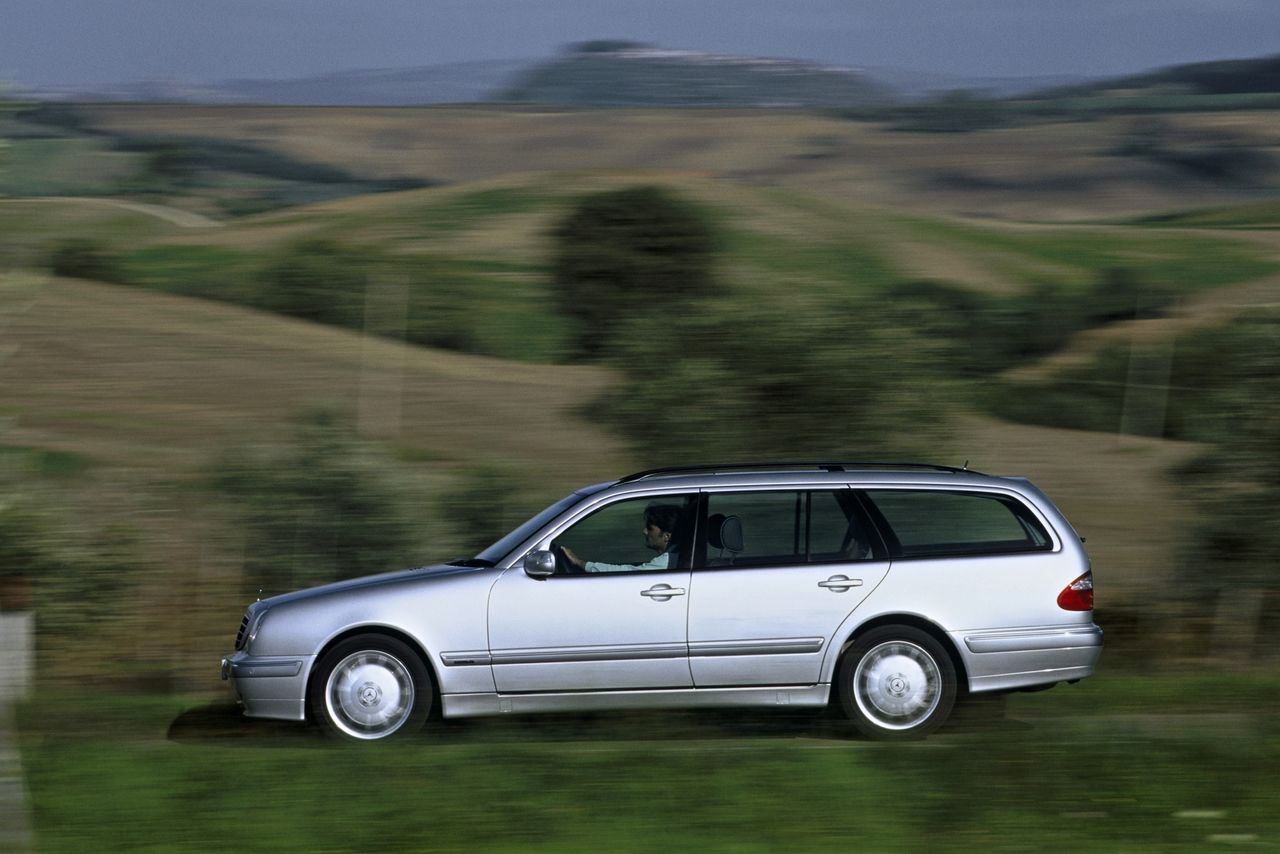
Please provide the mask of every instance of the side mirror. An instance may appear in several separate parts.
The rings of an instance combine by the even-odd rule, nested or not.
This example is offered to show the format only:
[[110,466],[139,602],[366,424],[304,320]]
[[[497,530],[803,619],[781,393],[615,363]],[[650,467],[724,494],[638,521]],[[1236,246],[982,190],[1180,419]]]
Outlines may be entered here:
[[539,551],[535,550],[526,555],[523,561],[523,569],[528,576],[535,579],[542,580],[555,574],[556,568],[556,561],[555,554],[550,551]]

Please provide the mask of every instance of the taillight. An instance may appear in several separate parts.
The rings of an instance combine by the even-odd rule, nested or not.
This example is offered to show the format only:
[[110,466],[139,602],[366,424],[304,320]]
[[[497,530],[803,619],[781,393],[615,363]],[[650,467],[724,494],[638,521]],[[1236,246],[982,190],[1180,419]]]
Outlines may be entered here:
[[1092,574],[1090,570],[1073,581],[1062,590],[1057,598],[1057,606],[1070,611],[1088,611],[1093,609],[1093,583]]

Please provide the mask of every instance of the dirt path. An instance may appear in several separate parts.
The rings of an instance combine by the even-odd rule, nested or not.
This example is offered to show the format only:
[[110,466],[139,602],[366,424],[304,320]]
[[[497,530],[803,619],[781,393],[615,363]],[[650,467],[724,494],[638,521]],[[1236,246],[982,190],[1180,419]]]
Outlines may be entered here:
[[24,199],[20,198],[6,199],[7,202],[45,203],[49,202],[60,203],[74,202],[79,204],[109,207],[132,211],[157,218],[182,228],[206,228],[221,227],[223,223],[205,216],[173,207],[109,198],[85,197],[43,197]]

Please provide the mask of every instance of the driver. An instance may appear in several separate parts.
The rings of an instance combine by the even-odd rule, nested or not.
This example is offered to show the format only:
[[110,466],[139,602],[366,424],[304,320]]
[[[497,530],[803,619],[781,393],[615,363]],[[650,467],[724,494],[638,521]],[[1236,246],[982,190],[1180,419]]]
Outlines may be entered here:
[[674,535],[681,513],[681,507],[668,504],[651,504],[645,510],[643,534],[646,546],[658,553],[654,558],[640,564],[614,564],[584,560],[566,546],[561,548],[565,558],[576,570],[590,573],[609,572],[628,572],[674,568],[679,564],[678,547]]

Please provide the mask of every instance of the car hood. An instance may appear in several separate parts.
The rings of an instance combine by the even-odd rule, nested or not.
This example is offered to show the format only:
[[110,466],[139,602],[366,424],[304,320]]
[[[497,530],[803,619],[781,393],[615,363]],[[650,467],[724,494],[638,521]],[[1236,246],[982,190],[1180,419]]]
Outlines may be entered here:
[[274,607],[344,592],[392,585],[429,583],[437,579],[479,572],[481,568],[441,564],[354,578],[282,594],[260,600],[256,605],[255,610]]

